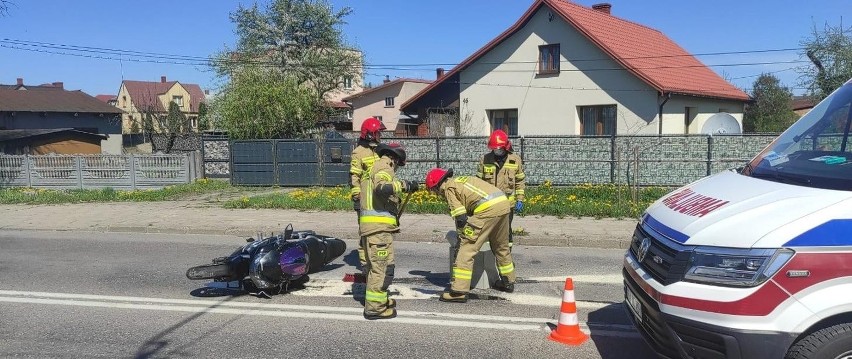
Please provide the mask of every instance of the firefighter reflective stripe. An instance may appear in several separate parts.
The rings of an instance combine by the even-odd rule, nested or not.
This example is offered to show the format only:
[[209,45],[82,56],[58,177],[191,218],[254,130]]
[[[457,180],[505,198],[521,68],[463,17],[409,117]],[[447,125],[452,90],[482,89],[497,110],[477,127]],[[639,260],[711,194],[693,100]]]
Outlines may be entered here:
[[359,221],[361,223],[380,223],[384,224],[397,225],[397,220],[395,216],[389,212],[383,211],[369,210],[363,209]]
[[368,301],[374,302],[385,303],[388,301],[388,296],[387,292],[381,291],[376,291],[366,290],[365,295],[365,300]]
[[350,197],[354,195],[360,194],[361,191],[359,186],[354,186],[356,187],[352,187],[350,191]]
[[484,191],[480,189],[469,183],[465,182],[464,185],[465,188],[475,193],[481,197],[486,199],[489,195]]
[[511,169],[518,169],[518,165],[514,163],[506,163],[505,165],[504,163],[504,168]]
[[519,189],[514,193],[518,196],[524,196],[525,194],[525,190],[523,189]]
[[486,173],[493,174],[496,170],[496,166],[494,165],[489,165],[485,164],[487,165],[483,165],[483,172]]
[[472,213],[477,214],[489,208],[493,205],[500,202],[508,200],[505,194],[501,192],[496,192],[484,198],[477,203],[477,206]]
[[509,194],[508,199],[511,201],[515,201],[515,195],[510,195]]
[[468,280],[472,279],[472,270],[462,269],[464,268],[453,267],[453,278]]
[[452,217],[456,217],[463,214],[467,214],[465,213],[467,212],[465,207],[458,207],[454,209],[450,212],[450,213]]
[[525,173],[521,172],[520,172],[515,175],[515,179],[519,181],[524,180],[526,177]]
[[504,266],[498,266],[498,270],[501,275],[505,275],[510,273],[514,271],[514,264],[512,263],[509,264]]
[[376,176],[383,180],[390,182],[394,180],[393,179],[391,175],[384,171],[379,171],[381,172],[376,173]]

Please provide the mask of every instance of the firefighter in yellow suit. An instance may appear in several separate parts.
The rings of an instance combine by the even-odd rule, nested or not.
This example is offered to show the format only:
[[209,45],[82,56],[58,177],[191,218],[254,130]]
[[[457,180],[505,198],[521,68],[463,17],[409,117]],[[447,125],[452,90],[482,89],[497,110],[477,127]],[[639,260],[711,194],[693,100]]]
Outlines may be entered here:
[[477,176],[500,189],[506,194],[514,211],[510,211],[509,220],[509,246],[513,246],[512,223],[514,213],[519,213],[524,209],[525,191],[525,182],[526,176],[523,170],[523,165],[520,156],[512,152],[508,136],[503,130],[495,130],[489,138],[488,147],[491,151],[482,156],[479,164]]
[[492,285],[494,289],[513,293],[516,276],[513,261],[508,242],[510,203],[504,192],[498,188],[478,178],[465,176],[454,177],[451,169],[434,168],[426,175],[426,186],[429,190],[446,199],[459,235],[459,249],[453,268],[450,288],[441,294],[439,300],[447,302],[467,302],[473,270],[474,257],[486,241],[490,241],[491,249],[496,258],[500,279]]
[[366,255],[368,270],[366,284],[364,317],[371,320],[378,319],[390,319],[396,316],[396,302],[388,297],[388,288],[393,278],[395,268],[393,244],[393,234],[399,232],[399,215],[402,193],[414,193],[418,188],[417,183],[395,179],[395,169],[405,165],[406,154],[402,146],[395,143],[377,145],[377,153],[380,157],[373,165],[368,177],[361,181],[362,207],[360,214],[360,234],[367,244]]
[[[375,161],[379,159],[375,151],[376,146],[378,146],[380,141],[381,131],[386,129],[382,122],[373,116],[364,120],[361,126],[361,133],[356,145],[351,154],[351,165],[350,169],[351,183],[351,189],[350,196],[353,203],[353,207],[360,224],[361,196],[361,183],[363,178],[368,175]],[[362,236],[360,243],[358,253],[363,277],[369,271],[366,260],[365,253],[366,244]]]

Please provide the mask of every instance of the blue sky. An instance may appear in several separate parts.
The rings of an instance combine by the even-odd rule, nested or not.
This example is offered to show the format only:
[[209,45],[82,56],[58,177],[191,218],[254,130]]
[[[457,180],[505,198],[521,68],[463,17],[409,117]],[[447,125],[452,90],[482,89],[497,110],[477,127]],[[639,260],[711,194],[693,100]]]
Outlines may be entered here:
[[[44,52],[68,52],[60,45],[69,45],[201,57],[209,56],[236,41],[229,15],[239,4],[250,5],[253,1],[213,0],[147,1],[51,0],[11,0],[14,4],[5,17],[0,17],[0,83],[12,84],[21,76],[28,85],[62,81],[67,89],[80,89],[92,95],[117,93],[122,79],[156,81],[162,76],[186,83],[195,83],[213,91],[222,83],[208,68],[195,65],[138,62],[130,58],[96,52],[87,54],[112,59],[72,56]],[[330,0],[334,7],[350,6],[354,11],[344,28],[347,40],[362,50],[368,64],[383,65],[457,64],[514,23],[534,0]],[[665,0],[610,0],[613,15],[658,29],[693,54],[797,48],[815,25],[821,29],[826,22],[836,26],[841,23],[841,15],[850,11],[849,0],[724,0],[702,1]],[[774,72],[788,87],[796,87],[798,73],[793,68],[804,63],[781,63],[804,60],[797,51],[698,56],[707,65],[770,63],[761,65],[710,67],[739,87],[748,89],[760,72]],[[366,82],[380,83],[383,76],[434,79],[436,65],[427,65],[404,69],[366,69]],[[52,44],[52,48],[23,46],[6,40],[19,40]],[[589,6],[603,1],[577,0],[579,4]]]

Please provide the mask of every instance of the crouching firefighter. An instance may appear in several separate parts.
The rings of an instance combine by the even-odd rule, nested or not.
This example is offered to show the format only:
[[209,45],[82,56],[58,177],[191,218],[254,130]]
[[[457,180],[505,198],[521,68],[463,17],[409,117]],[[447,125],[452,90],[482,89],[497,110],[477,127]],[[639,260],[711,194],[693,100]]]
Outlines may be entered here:
[[373,165],[367,177],[361,181],[361,191],[360,234],[366,242],[367,279],[366,284],[364,317],[371,320],[378,319],[390,319],[396,316],[396,302],[388,297],[388,288],[394,276],[394,263],[393,234],[399,232],[399,220],[402,193],[414,193],[418,188],[417,183],[395,179],[395,169],[405,165],[406,155],[404,148],[400,144],[393,143],[389,144],[379,144],[376,148],[376,153],[380,157]]
[[[371,117],[364,120],[361,126],[361,133],[356,145],[351,154],[351,165],[350,169],[351,183],[351,189],[350,196],[353,203],[353,208],[356,213],[356,217],[360,224],[361,197],[361,184],[362,178],[368,176],[373,165],[378,158],[374,148],[380,144],[381,131],[387,129],[380,120],[374,117]],[[361,237],[358,250],[359,260],[362,272],[362,276],[366,277],[366,273],[370,270],[367,266],[365,252],[366,248],[366,244],[363,237]]]
[[467,302],[475,256],[486,241],[490,241],[490,247],[496,258],[500,279],[492,285],[494,289],[513,293],[516,276],[508,240],[509,230],[509,215],[511,204],[503,191],[479,178],[465,176],[453,177],[452,169],[433,168],[426,176],[426,186],[432,192],[446,199],[451,215],[454,219],[459,239],[459,250],[452,270],[451,287],[440,295],[440,300],[446,302]]

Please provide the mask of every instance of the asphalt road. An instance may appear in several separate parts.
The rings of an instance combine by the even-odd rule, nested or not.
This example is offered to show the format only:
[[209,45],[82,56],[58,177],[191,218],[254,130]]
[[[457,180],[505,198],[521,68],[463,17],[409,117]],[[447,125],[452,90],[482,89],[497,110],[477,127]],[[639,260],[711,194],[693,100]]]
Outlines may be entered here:
[[[623,358],[655,358],[633,327],[622,304],[621,265],[623,250],[612,250],[517,246],[513,254],[520,279],[515,293],[507,294],[485,289],[473,290],[478,298],[463,304],[438,302],[436,295],[449,281],[447,244],[430,243],[396,243],[397,269],[391,292],[398,301],[399,318],[383,321],[367,321],[362,318],[363,286],[342,281],[346,273],[355,273],[355,243],[348,242],[347,254],[312,276],[306,286],[268,300],[232,290],[207,287],[205,282],[185,279],[187,267],[208,263],[212,258],[225,255],[244,242],[240,238],[227,236],[0,231],[0,339],[0,357],[111,358],[221,357],[383,358],[416,357],[514,358],[518,357]],[[558,318],[564,280],[573,277],[581,326],[592,338],[579,346],[564,345],[546,339]]]

